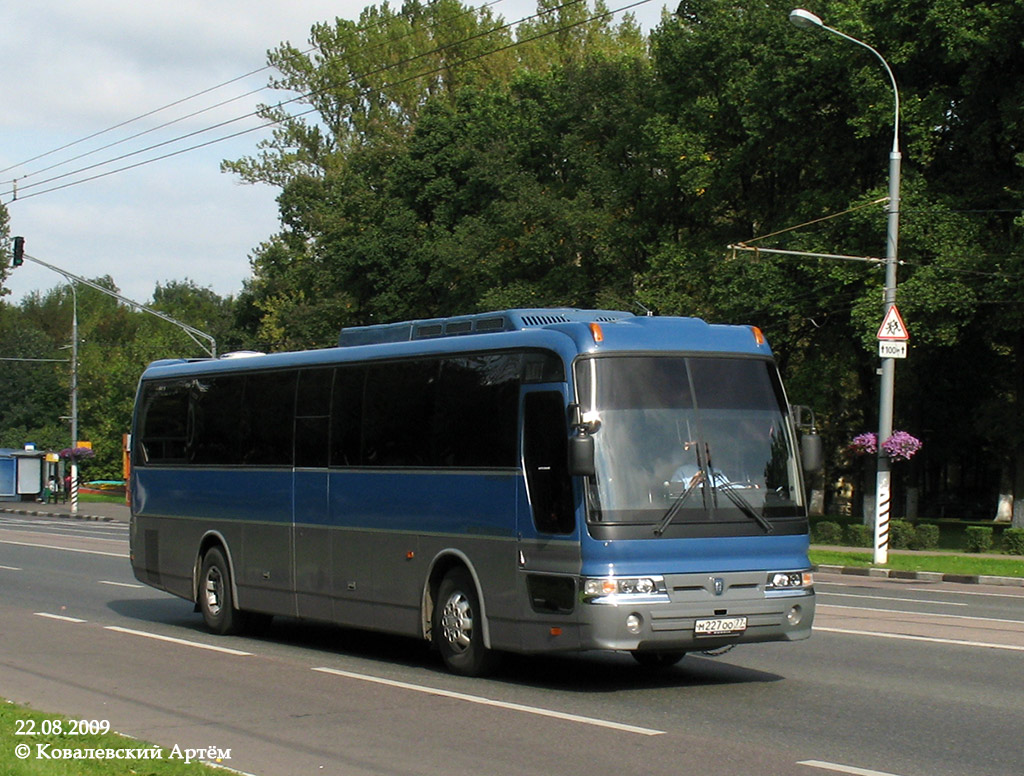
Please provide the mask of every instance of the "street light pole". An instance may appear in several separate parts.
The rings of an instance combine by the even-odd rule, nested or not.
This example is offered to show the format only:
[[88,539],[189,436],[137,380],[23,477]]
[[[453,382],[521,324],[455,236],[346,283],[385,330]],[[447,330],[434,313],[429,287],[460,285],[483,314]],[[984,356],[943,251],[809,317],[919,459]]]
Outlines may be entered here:
[[[820,28],[867,49],[881,62],[890,80],[894,96],[893,140],[889,160],[889,171],[883,316],[887,316],[896,303],[901,164],[899,141],[900,100],[897,82],[889,65],[879,52],[868,44],[824,24],[818,16],[804,9],[795,9],[789,15],[789,19],[794,25],[805,29]],[[891,462],[881,445],[892,435],[894,392],[895,358],[881,358],[879,416],[873,562],[880,565],[888,562],[891,479]]]
[[65,276],[73,296],[72,349],[72,366],[71,375],[72,379],[71,394],[71,468],[70,493],[71,505],[70,510],[73,515],[78,513],[78,465],[77,458],[74,452],[78,445],[78,341],[77,291],[74,283],[69,277]]

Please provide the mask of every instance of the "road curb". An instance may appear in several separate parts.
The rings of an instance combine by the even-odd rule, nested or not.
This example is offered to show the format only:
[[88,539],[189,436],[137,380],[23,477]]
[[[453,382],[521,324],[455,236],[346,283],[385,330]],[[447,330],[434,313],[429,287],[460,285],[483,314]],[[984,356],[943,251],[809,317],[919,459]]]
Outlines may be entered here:
[[965,584],[979,584],[1003,586],[1024,587],[1024,578],[980,575],[945,574],[937,572],[917,571],[909,571],[871,567],[860,567],[829,565],[823,564],[812,567],[817,572],[856,576],[936,582],[949,582]]
[[49,517],[67,519],[74,519],[90,521],[109,522],[114,522],[114,518],[107,516],[96,515],[81,513],[68,514],[43,510],[36,510],[20,508],[12,508],[0,507],[0,512],[4,513],[38,517]]

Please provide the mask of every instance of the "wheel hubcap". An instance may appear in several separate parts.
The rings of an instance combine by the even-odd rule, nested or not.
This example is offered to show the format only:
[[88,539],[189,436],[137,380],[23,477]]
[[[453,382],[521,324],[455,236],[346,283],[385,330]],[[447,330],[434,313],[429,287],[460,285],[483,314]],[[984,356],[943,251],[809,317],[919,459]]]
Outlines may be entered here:
[[471,643],[473,627],[473,613],[466,595],[458,591],[450,596],[443,608],[441,622],[444,638],[454,651],[461,653],[466,651]]
[[207,573],[205,580],[205,598],[206,608],[213,617],[219,616],[221,609],[221,601],[222,579],[219,571],[215,568],[211,568]]

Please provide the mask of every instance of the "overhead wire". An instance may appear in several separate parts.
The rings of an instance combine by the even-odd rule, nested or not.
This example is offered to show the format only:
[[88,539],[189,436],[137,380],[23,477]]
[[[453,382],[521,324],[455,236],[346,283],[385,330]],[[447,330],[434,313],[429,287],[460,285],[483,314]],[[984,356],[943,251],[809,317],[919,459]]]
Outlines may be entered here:
[[[75,146],[215,91],[219,89],[273,68],[269,64],[173,101],[167,104],[88,135],[0,170],[4,173]],[[216,109],[266,90],[273,87],[266,84],[260,87],[177,118],[105,145],[12,179],[0,180],[0,185],[13,184],[32,176],[40,174],[103,151]],[[480,11],[505,0],[489,0],[478,6],[472,7],[444,21],[450,21],[464,15]],[[380,43],[368,50],[399,41],[414,34],[413,30],[403,35]],[[386,21],[382,19],[378,23],[356,27],[354,33],[364,32],[380,26]],[[312,53],[318,47],[312,46],[301,51],[301,55]],[[119,159],[115,158],[105,163],[111,163]]]
[[[312,90],[269,106],[261,105],[255,111],[159,142],[134,150],[128,153],[25,185],[18,188],[8,203],[40,196],[46,193],[122,172],[190,152],[216,143],[225,141],[281,123],[281,120],[274,119],[238,132],[234,132],[211,140],[182,148],[170,153],[95,175],[29,193],[24,191],[40,186],[123,161],[196,136],[236,123],[261,116],[266,110],[285,106],[314,96],[319,92]],[[475,39],[485,37],[514,27],[526,21],[550,14],[568,6],[579,4],[587,0],[570,0],[560,5],[523,17],[497,27],[490,28],[474,35],[392,63],[382,68],[353,76],[347,83],[395,69],[417,59],[459,46]],[[555,29],[529,39],[518,41],[510,45],[519,45],[584,24],[590,21],[620,12],[650,2],[650,0],[640,0],[620,8],[592,15],[576,23]],[[385,84],[384,87],[391,86],[432,75],[439,71],[435,70],[419,74],[409,79]],[[495,4],[503,0],[490,0],[485,3],[467,10],[462,13],[474,12]],[[403,38],[417,33],[412,31],[405,35],[380,43],[368,50],[399,41]],[[313,113],[315,109],[311,109],[286,118],[298,118]],[[457,67],[465,61],[471,61],[478,56],[448,64],[444,67]],[[481,56],[492,54],[510,47],[507,46],[485,52]],[[457,14],[444,20],[451,20],[464,14]],[[155,130],[147,130],[127,140]],[[364,31],[368,28],[357,28],[356,32]],[[188,98],[183,98],[175,103],[179,103]],[[180,120],[163,125],[168,126]],[[305,52],[315,50],[315,46]],[[206,112],[201,110],[196,115]],[[112,143],[110,147],[120,143]],[[209,91],[218,87],[211,87]],[[260,91],[268,87],[261,87]],[[271,66],[266,66],[263,71]],[[129,122],[123,122],[121,126]]]

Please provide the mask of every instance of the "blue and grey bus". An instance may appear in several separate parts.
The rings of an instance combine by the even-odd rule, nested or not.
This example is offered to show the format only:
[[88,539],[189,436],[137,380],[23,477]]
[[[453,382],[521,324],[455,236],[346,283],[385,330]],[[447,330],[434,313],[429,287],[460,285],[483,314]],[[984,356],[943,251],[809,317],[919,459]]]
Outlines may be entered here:
[[338,348],[204,360],[164,360],[151,364],[141,377],[132,425],[131,559],[138,580],[195,602],[209,629],[225,635],[274,616],[310,619],[422,638],[436,646],[450,671],[483,674],[499,652],[626,651],[644,665],[673,665],[689,651],[708,651],[736,644],[804,639],[810,635],[815,601],[808,558],[808,523],[796,431],[770,348],[756,327],[712,325],[695,318],[635,316],[627,312],[540,308],[342,329]]

